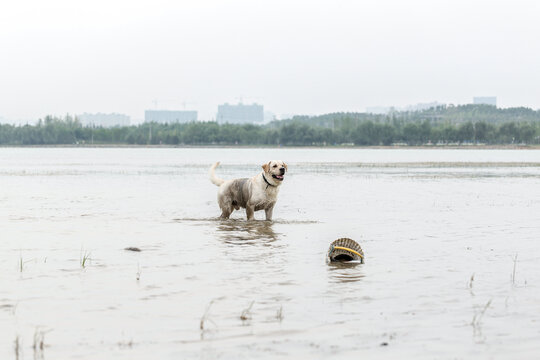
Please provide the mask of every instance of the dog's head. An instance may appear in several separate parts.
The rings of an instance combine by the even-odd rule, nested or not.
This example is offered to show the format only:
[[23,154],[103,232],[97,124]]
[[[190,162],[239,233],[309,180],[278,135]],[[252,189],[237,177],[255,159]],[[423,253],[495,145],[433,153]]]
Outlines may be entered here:
[[284,176],[287,170],[287,165],[283,161],[279,160],[272,160],[267,163],[262,165],[265,174],[267,179],[272,180],[275,185],[279,185],[284,179]]

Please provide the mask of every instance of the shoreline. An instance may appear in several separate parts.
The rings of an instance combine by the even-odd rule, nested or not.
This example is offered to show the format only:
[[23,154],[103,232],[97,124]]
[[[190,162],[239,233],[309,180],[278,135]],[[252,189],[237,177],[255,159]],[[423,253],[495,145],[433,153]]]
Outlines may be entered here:
[[382,150],[389,149],[414,149],[437,150],[446,149],[469,150],[540,150],[540,144],[536,145],[416,145],[362,146],[345,145],[315,146],[307,146],[303,145],[295,146],[281,146],[259,145],[164,145],[148,145],[126,144],[60,144],[56,145],[0,145],[0,149],[5,148],[123,148],[127,149],[132,148],[167,149],[171,148],[188,149],[202,149],[206,148],[213,149],[219,148],[234,149],[315,149],[378,149]]

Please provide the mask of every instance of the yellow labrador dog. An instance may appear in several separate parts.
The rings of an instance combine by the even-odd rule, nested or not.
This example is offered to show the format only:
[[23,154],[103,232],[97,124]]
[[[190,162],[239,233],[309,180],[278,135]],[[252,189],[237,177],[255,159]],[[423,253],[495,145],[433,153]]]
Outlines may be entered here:
[[228,219],[231,213],[241,207],[246,209],[247,220],[254,220],[254,211],[265,210],[266,220],[271,220],[274,206],[277,200],[277,196],[279,191],[279,187],[284,180],[284,176],[287,170],[287,166],[282,160],[272,160],[262,166],[263,171],[256,175],[250,178],[242,178],[230,180],[225,180],[218,178],[215,174],[215,170],[220,163],[216,162],[210,169],[210,178],[211,182],[219,187],[218,194],[218,203],[222,212],[220,217],[224,219]]

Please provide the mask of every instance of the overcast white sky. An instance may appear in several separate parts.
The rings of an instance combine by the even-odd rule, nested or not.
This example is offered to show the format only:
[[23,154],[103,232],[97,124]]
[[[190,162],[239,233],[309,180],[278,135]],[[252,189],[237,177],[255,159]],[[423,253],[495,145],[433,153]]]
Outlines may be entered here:
[[388,105],[398,106],[433,101],[458,104],[469,103],[473,96],[497,96],[500,107],[521,106],[540,108],[540,1],[420,0],[371,0],[343,1],[289,0],[151,1],[1,0],[0,5],[0,117],[10,120],[32,120],[48,114],[115,112],[128,114],[135,121],[143,119],[145,109],[154,108],[156,98],[158,108],[182,109],[185,101],[187,109],[197,109],[201,120],[214,118],[219,103],[236,102],[242,96],[245,103],[258,102],[274,113],[314,114],[341,111],[364,111],[367,106]]

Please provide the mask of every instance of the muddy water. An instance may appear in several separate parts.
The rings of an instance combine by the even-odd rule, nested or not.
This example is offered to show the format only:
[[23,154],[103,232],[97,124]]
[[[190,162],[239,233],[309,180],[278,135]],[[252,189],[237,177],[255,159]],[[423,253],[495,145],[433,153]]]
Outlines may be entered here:
[[[359,358],[528,358],[540,355],[540,150],[528,150],[189,149],[2,149],[0,153],[0,359],[16,359],[15,342],[19,342],[19,359],[148,359]],[[290,165],[274,212],[275,222],[245,222],[243,212],[234,212],[232,221],[217,221],[216,187],[207,180],[207,169],[213,161],[223,161],[217,172],[223,178],[244,177],[257,173],[263,161],[279,157]],[[366,254],[366,263],[354,267],[325,265],[325,253],[331,240],[348,236],[360,242]],[[125,251],[125,247],[139,247],[141,252]]]

